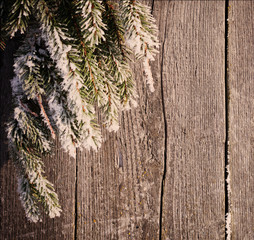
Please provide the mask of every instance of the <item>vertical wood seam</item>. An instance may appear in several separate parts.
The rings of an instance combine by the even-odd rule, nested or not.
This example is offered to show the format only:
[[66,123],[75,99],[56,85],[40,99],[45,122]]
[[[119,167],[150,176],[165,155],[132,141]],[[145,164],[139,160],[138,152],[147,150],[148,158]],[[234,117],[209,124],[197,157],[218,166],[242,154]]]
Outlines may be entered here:
[[231,230],[230,228],[231,224],[231,216],[230,201],[231,203],[230,194],[230,170],[229,165],[230,167],[229,156],[229,128],[230,130],[229,123],[229,103],[230,99],[229,84],[229,72],[228,67],[229,69],[228,56],[228,40],[229,36],[228,34],[229,26],[228,19],[229,13],[228,15],[229,7],[229,0],[225,0],[225,166],[224,173],[225,195],[225,238],[226,240],[230,240]]
[[151,11],[151,15],[153,13],[154,5],[154,1],[156,0],[152,0]]
[[166,20],[164,32],[164,37],[162,45],[161,54],[162,54],[161,65],[161,100],[163,117],[164,125],[164,152],[163,167],[163,171],[161,185],[160,205],[159,220],[159,240],[163,239],[162,238],[162,229],[163,211],[163,206],[164,188],[167,171],[167,153],[168,137],[167,126],[166,111],[164,94],[163,75],[163,71],[164,55],[164,51],[166,35],[167,31],[165,30],[167,29],[168,17]]
[[75,180],[75,211],[74,209],[75,213],[74,211],[75,216],[74,223],[74,240],[77,240],[77,220],[78,216],[77,197],[77,193],[78,177],[78,150],[76,147],[76,165]]

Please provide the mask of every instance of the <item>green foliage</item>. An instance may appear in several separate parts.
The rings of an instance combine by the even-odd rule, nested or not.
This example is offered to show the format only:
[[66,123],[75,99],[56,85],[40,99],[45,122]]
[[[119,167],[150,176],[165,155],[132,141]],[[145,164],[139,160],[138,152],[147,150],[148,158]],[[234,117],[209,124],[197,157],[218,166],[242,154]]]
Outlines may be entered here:
[[136,105],[136,92],[131,69],[129,65],[133,55],[143,60],[145,71],[151,90],[154,90],[152,83],[152,76],[148,61],[153,60],[158,46],[157,31],[153,18],[148,7],[136,1],[126,0],[121,1],[119,5],[108,0],[59,0],[14,0],[5,5],[0,5],[0,13],[2,17],[8,12],[8,21],[1,20],[4,26],[1,30],[0,41],[4,35],[12,37],[18,32],[24,34],[24,40],[16,54],[14,68],[15,76],[11,81],[15,106],[14,115],[8,126],[8,137],[13,158],[15,162],[19,177],[19,188],[20,197],[28,219],[35,222],[41,220],[41,209],[51,217],[59,216],[61,211],[58,198],[51,183],[43,175],[43,157],[52,151],[56,135],[58,136],[62,146],[74,158],[78,147],[98,150],[101,144],[101,133],[95,109],[100,109],[103,114],[103,125],[110,131],[116,131],[119,127],[118,112]]

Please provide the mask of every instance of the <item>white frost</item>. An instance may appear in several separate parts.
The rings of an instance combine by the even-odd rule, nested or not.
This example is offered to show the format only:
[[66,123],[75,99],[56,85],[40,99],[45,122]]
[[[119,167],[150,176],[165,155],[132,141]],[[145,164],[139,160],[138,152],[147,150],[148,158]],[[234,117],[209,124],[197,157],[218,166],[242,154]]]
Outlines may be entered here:
[[143,62],[144,69],[146,77],[147,83],[149,86],[151,92],[154,92],[155,89],[154,88],[153,76],[152,75],[151,66],[149,64],[149,59],[145,58]]

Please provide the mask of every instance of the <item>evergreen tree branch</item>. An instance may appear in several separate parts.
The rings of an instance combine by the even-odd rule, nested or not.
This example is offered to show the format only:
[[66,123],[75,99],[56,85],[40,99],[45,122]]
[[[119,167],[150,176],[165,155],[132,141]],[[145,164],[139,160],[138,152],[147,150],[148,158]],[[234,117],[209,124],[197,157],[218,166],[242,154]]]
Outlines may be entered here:
[[[89,87],[83,87],[84,79],[83,72],[80,59],[80,52],[77,45],[73,42],[71,37],[61,37],[61,33],[60,29],[55,25],[56,19],[53,13],[51,12],[52,21],[45,21],[41,22],[41,26],[43,31],[43,37],[46,42],[52,58],[54,60],[63,80],[61,83],[63,90],[66,90],[71,101],[68,101],[69,107],[74,112],[73,116],[76,116],[77,120],[80,122],[79,126],[82,126],[83,136],[82,141],[80,137],[80,143],[85,143],[83,146],[90,147],[97,149],[97,146],[100,146],[100,132],[98,128],[93,124],[95,116],[93,115],[94,110],[90,102],[86,102],[95,94],[83,94],[85,90],[89,89]],[[46,15],[45,10],[46,2],[43,0],[39,0],[44,3],[42,4],[39,12],[43,15]],[[76,83],[78,84],[78,88],[82,88],[82,95],[81,90],[77,91]],[[83,111],[84,107],[88,111]],[[70,42],[67,46],[66,41]],[[86,95],[86,98],[83,97]]]
[[158,51],[157,50],[159,43],[157,36],[158,34],[158,30],[155,24],[155,21],[150,12],[150,10],[148,7],[136,0],[122,0],[120,6],[122,14],[122,17],[126,31],[125,38],[126,36],[126,43],[134,52],[137,58],[143,59],[143,64],[146,76],[146,79],[151,91],[154,92],[153,79],[150,66],[149,61],[153,61],[155,55]]
[[24,109],[25,110],[33,115],[33,116],[38,117],[38,114],[34,112],[30,109],[19,99],[19,103]]
[[41,220],[41,214],[38,206],[40,202],[44,205],[44,209],[49,216],[52,217],[58,216],[61,210],[59,206],[58,199],[51,183],[42,176],[42,167],[41,154],[46,153],[50,151],[50,144],[42,130],[42,125],[41,130],[37,129],[40,124],[38,120],[28,115],[20,108],[16,107],[13,121],[9,123],[8,130],[8,138],[12,147],[12,153],[15,164],[19,174],[19,181],[18,188],[23,207],[29,220],[35,222]]
[[127,57],[130,53],[127,49],[124,44],[124,31],[122,23],[119,18],[115,9],[114,5],[108,0],[103,0],[103,2],[105,6],[106,11],[105,12],[105,17],[107,21],[108,27],[108,31],[107,32],[109,36],[113,37],[113,41],[117,41],[116,42],[121,52],[124,61],[125,60],[129,58]]
[[117,87],[117,94],[119,97],[121,102],[120,105],[124,105],[126,109],[130,108],[129,103],[132,102],[132,105],[136,106],[136,102],[135,100],[136,96],[135,87],[131,70],[128,62],[129,61],[129,55],[131,54],[130,50],[126,46],[124,40],[124,27],[119,15],[115,9],[114,5],[108,0],[104,0],[105,8],[106,10],[104,18],[108,25],[106,35],[106,40],[107,48],[105,52],[105,58],[107,58],[107,64],[113,78]]
[[[149,61],[153,60],[158,48],[157,29],[154,20],[147,7],[137,1],[129,0],[122,0],[119,5],[113,4],[108,0],[88,0],[84,1],[52,0],[14,0],[8,4],[9,20],[4,23],[9,35],[13,36],[18,30],[22,33],[26,31],[25,41],[18,50],[14,66],[15,77],[11,80],[12,92],[15,108],[13,117],[8,126],[8,134],[9,144],[19,176],[18,187],[22,204],[29,220],[36,222],[41,220],[41,209],[51,217],[59,216],[61,211],[58,197],[54,190],[53,186],[44,176],[42,157],[51,152],[52,140],[58,134],[62,146],[71,156],[76,157],[76,147],[99,149],[101,142],[101,132],[96,120],[96,109],[102,109],[104,123],[109,131],[116,131],[119,127],[118,115],[120,111],[136,105],[136,91],[131,69],[129,64],[132,53],[143,60],[145,71],[151,90],[153,90],[152,77]],[[0,28],[0,41],[4,41],[2,28]],[[2,7],[0,3],[0,14],[2,17]],[[4,48],[4,44],[0,42],[0,47]]]
[[51,132],[52,138],[55,139],[56,137],[56,135],[52,126],[51,125],[51,124],[46,112],[42,103],[42,100],[41,95],[38,94],[37,97],[38,102],[40,107],[42,116],[43,116],[46,121],[46,123]]
[[23,33],[26,31],[30,17],[32,10],[34,6],[35,1],[33,0],[16,0],[14,4],[13,3],[12,8],[9,14],[9,18],[7,23],[6,24],[6,29],[8,33],[9,36],[13,37],[17,31],[21,31],[19,32]]
[[3,27],[4,25],[4,17],[5,3],[6,2],[2,1],[0,3],[0,49],[4,50],[5,48],[6,43],[5,45],[4,33]]
[[102,13],[104,10],[104,8],[101,0],[93,0],[81,1],[81,0],[76,3],[77,14],[80,14],[82,18],[80,22],[79,21],[82,35],[85,42],[89,47],[94,47],[94,46],[99,44],[102,40],[105,40],[104,33],[106,26],[103,22],[102,19]]
[[[43,165],[41,160],[42,156],[50,152],[52,144],[49,139],[51,135],[38,113],[39,106],[33,111],[22,102],[24,101],[34,106],[36,97],[40,91],[44,93],[48,91],[47,85],[48,81],[43,81],[37,62],[40,59],[38,54],[42,54],[43,50],[39,48],[40,41],[36,38],[38,31],[33,26],[27,35],[23,44],[18,51],[19,56],[15,59],[14,71],[16,75],[11,81],[12,89],[12,93],[15,98],[15,103],[16,107],[14,113],[14,117],[8,126],[8,137],[12,151],[13,158],[19,175],[19,182],[18,187],[22,204],[30,221],[36,222],[41,220],[41,214],[39,210],[39,204],[42,204],[45,211],[51,218],[59,215],[61,210],[58,201],[57,195],[54,191],[52,184],[42,176],[43,171],[42,168]],[[41,80],[44,84],[39,84]]]

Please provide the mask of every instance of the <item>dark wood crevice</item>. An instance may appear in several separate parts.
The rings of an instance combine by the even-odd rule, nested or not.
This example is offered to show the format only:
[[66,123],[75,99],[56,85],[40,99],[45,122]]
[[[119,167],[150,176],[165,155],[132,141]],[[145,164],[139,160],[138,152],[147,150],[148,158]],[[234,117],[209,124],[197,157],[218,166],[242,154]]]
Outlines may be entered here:
[[[229,0],[225,0],[225,165],[224,174],[225,194],[225,223],[227,223],[227,217],[229,213],[230,215],[230,201],[229,190],[230,188],[228,180],[229,176],[229,124],[229,100],[230,102],[229,95],[229,74],[228,70],[229,66],[228,61],[228,30],[229,26],[228,19],[229,4]],[[225,239],[228,239],[227,228],[227,224],[225,224]]]
[[154,5],[155,0],[152,0],[151,11],[151,13],[153,13]]
[[162,235],[163,215],[163,206],[164,190],[164,186],[166,178],[167,170],[167,156],[168,138],[167,123],[166,110],[164,92],[164,88],[163,79],[164,81],[163,74],[164,54],[165,43],[167,34],[167,25],[168,19],[166,19],[166,22],[164,32],[164,39],[162,44],[161,53],[162,58],[161,59],[161,73],[160,71],[161,79],[161,98],[162,110],[164,126],[164,153],[163,166],[163,170],[161,184],[161,190],[160,203],[159,222],[159,238],[160,240],[162,239]]
[[75,220],[74,227],[74,240],[78,239],[77,238],[77,229],[78,225],[77,227],[78,217],[78,208],[77,206],[78,202],[77,204],[78,199],[76,198],[78,198],[77,194],[78,190],[77,187],[78,189],[78,149],[76,149],[76,165],[75,180],[75,218],[74,222]]

